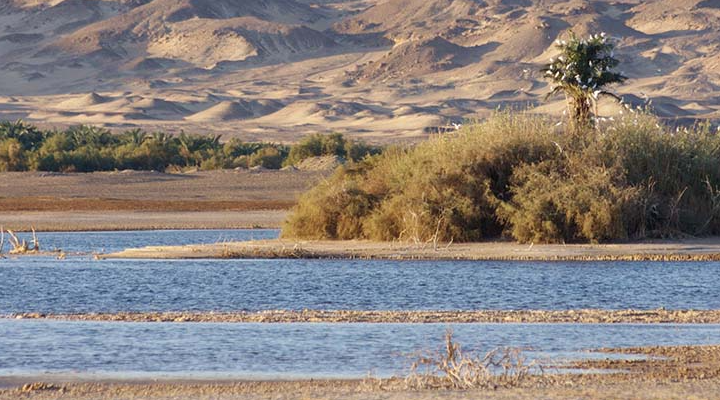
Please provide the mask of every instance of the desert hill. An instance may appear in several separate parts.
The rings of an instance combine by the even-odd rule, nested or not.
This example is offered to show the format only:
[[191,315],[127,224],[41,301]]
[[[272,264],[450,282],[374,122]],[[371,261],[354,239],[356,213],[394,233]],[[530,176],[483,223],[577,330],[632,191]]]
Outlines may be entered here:
[[[292,141],[307,133],[338,131],[378,141],[411,141],[468,118],[481,118],[500,106],[538,106],[536,111],[561,116],[563,99],[543,100],[549,89],[538,70],[555,52],[553,43],[571,29],[581,36],[602,31],[618,39],[621,68],[631,79],[617,90],[630,104],[651,106],[671,123],[690,123],[697,118],[720,122],[720,2],[711,0],[177,0],[0,0],[0,118],[23,118],[44,125],[100,124],[119,129],[133,128],[212,132],[254,140]],[[617,104],[603,104],[600,110],[609,115],[621,111]]]

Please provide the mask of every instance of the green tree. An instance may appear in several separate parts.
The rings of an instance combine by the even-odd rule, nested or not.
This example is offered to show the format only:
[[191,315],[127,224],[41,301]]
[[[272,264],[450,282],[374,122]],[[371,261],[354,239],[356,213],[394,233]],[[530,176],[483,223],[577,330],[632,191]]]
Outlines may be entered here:
[[552,83],[552,90],[548,97],[561,93],[565,95],[570,115],[571,125],[577,130],[589,126],[592,122],[591,117],[593,113],[597,115],[597,99],[603,95],[617,96],[605,89],[608,85],[624,82],[627,78],[620,73],[612,71],[619,65],[619,61],[614,57],[615,42],[604,33],[593,35],[586,39],[578,37],[572,33],[569,40],[556,41],[557,46],[561,54],[555,58],[551,58],[549,63],[541,70]]
[[34,126],[27,124],[21,120],[14,122],[4,121],[0,123],[0,140],[9,139],[16,139],[20,144],[24,150],[35,150],[39,148],[46,136],[41,130]]

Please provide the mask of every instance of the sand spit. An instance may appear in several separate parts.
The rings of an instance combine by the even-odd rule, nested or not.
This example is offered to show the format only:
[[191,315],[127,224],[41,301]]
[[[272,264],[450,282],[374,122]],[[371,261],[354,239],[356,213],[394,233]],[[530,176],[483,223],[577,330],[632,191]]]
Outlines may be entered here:
[[395,242],[341,241],[306,241],[274,240],[179,246],[156,246],[125,250],[119,253],[107,254],[103,258],[162,259],[232,258],[256,258],[269,259],[292,258],[321,259],[434,260],[487,260],[548,261],[720,261],[720,237],[673,242],[667,241],[596,245],[525,245],[509,242],[492,242],[443,245],[417,245]]
[[151,322],[212,322],[241,323],[680,323],[713,324],[720,323],[720,310],[667,310],[663,309],[649,310],[610,310],[583,309],[577,310],[548,311],[544,310],[506,310],[454,311],[371,311],[337,310],[333,311],[313,310],[294,311],[276,310],[253,312],[232,312],[224,313],[208,312],[204,313],[192,312],[160,312],[140,313],[124,312],[118,313],[58,314],[25,313],[8,315],[3,318],[10,319],[36,319],[82,321]]

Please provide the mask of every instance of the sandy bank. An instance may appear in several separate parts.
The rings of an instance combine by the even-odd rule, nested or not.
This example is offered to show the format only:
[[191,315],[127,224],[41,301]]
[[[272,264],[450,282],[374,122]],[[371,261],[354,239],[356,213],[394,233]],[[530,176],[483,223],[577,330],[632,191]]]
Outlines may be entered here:
[[352,241],[306,241],[272,240],[201,245],[173,246],[158,246],[133,249],[106,255],[105,258],[174,259],[209,258],[267,258],[370,259],[405,260],[472,260],[603,261],[720,261],[720,237],[682,241],[665,241],[619,244],[591,245],[524,245],[508,242],[462,243],[436,247],[411,245],[403,243]]
[[83,173],[14,172],[0,173],[0,225],[13,230],[27,230],[32,226],[41,231],[136,230],[165,229],[229,229],[259,227],[278,228],[286,216],[288,209],[294,205],[298,196],[323,177],[326,172],[304,171],[254,171],[218,170],[179,174],[170,174],[147,171],[127,171]]
[[[0,399],[159,399],[191,398],[220,400],[273,398],[282,399],[351,399],[384,400],[435,399],[459,400],[480,398],[489,399],[629,399],[715,399],[720,391],[720,346],[681,346],[629,349],[622,349],[622,353],[655,356],[645,360],[601,360],[578,363],[576,367],[585,369],[602,368],[620,373],[586,374],[552,374],[524,379],[518,387],[468,390],[410,390],[403,379],[265,381],[206,381],[193,380],[127,381],[73,381],[65,377],[54,379],[43,376],[16,378],[0,378]],[[620,350],[607,350],[614,353]]]
[[139,313],[123,312],[119,313],[63,314],[50,314],[28,313],[7,315],[3,318],[20,319],[40,319],[82,321],[155,322],[216,322],[239,323],[705,323],[720,324],[720,310],[603,310],[583,309],[579,310],[547,311],[543,310],[519,310],[443,311],[367,311],[339,310],[333,311],[311,310],[296,311],[276,310],[253,312],[232,312],[228,313],[202,312],[161,312]]
[[204,211],[200,212],[184,211],[72,211],[58,212],[38,211],[11,213],[3,215],[2,220],[3,225],[6,229],[23,230],[33,227],[39,231],[52,231],[56,232],[65,231],[109,231],[171,229],[233,229],[256,228],[279,228],[288,213],[284,210],[250,210],[248,211]]

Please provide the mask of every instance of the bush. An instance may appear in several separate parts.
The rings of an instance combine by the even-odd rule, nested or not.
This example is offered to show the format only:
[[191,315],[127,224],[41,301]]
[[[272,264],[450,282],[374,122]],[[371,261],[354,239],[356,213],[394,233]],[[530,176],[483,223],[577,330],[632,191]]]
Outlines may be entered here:
[[0,171],[22,171],[25,167],[25,153],[22,145],[18,139],[12,138],[0,141]]
[[606,240],[627,238],[629,233],[623,220],[626,209],[632,209],[636,201],[637,191],[618,181],[622,175],[620,171],[602,167],[589,167],[580,162],[569,162],[558,165],[557,160],[538,164],[528,164],[520,167],[514,172],[512,190],[513,196],[511,201],[502,203],[502,207],[498,209],[498,214],[505,222],[511,236],[522,242],[552,242],[557,243],[579,241],[597,242]]
[[357,162],[369,155],[378,154],[382,150],[378,147],[369,145],[358,141],[346,140],[342,134],[336,133],[328,135],[316,134],[308,136],[296,144],[291,147],[287,160],[285,160],[285,165],[296,165],[307,158],[334,155],[344,159]]
[[253,153],[249,158],[248,161],[249,166],[252,167],[258,166],[269,169],[280,169],[282,166],[283,158],[280,152],[277,148],[273,147],[265,147]]
[[466,127],[459,132],[430,140],[411,149],[395,148],[346,167],[304,195],[283,227],[283,237],[322,239],[408,240],[413,242],[472,241],[508,236],[522,242],[600,242],[621,239],[689,234],[720,234],[720,138],[703,127],[673,132],[660,125],[655,117],[644,114],[629,114],[617,121],[573,135],[558,132],[547,118],[521,113],[501,112],[484,122]]
[[[349,237],[340,234],[334,221],[342,220],[359,221],[353,237],[377,240],[399,239],[416,241],[449,240],[471,241],[500,234],[503,228],[499,223],[495,214],[498,203],[509,195],[509,183],[514,167],[522,163],[540,161],[557,152],[552,140],[556,137],[549,120],[543,118],[503,113],[482,124],[470,127],[458,133],[438,138],[419,145],[412,149],[389,148],[384,153],[349,167],[326,184],[320,185],[301,198],[298,206],[286,224],[283,232],[283,236],[332,239]],[[352,181],[352,196],[340,196],[339,188],[347,189]],[[359,198],[364,199],[360,208],[351,206]],[[338,214],[345,209],[355,211],[355,215]],[[312,226],[316,221],[322,228]],[[335,204],[331,208],[324,204]]]

